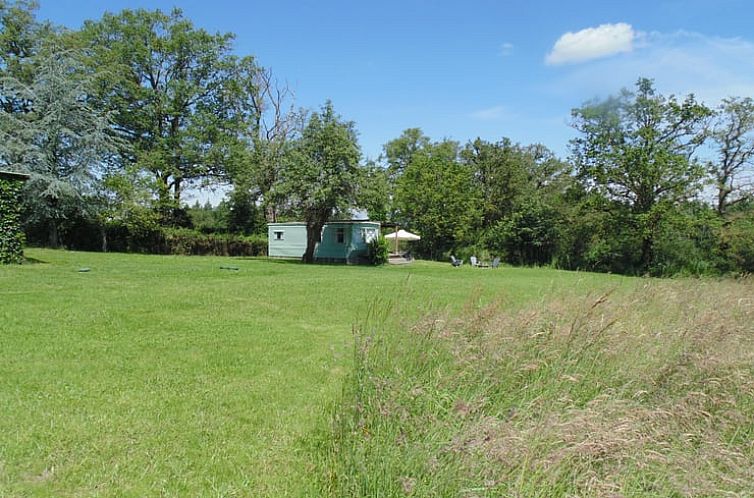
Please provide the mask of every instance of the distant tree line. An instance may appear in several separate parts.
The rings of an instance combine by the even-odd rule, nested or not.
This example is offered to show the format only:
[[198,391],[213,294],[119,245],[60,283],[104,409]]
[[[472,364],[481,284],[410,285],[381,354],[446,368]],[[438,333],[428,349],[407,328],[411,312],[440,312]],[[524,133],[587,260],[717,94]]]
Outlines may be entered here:
[[388,217],[423,234],[418,248],[421,255],[442,259],[452,251],[459,255],[500,255],[509,263],[523,265],[551,265],[559,268],[646,275],[750,273],[754,268],[754,102],[751,98],[727,98],[714,110],[688,96],[682,99],[658,95],[651,80],[640,78],[633,91],[625,90],[615,97],[587,103],[571,112],[575,133],[568,162],[560,159],[543,145],[518,145],[505,138],[493,143],[478,139],[464,145],[448,140],[434,142],[418,129],[410,129],[384,146],[385,178],[391,192]]
[[[180,11],[126,10],[87,22],[76,32],[36,20],[36,2],[0,0],[0,168],[31,174],[24,187],[22,213],[27,240],[34,244],[81,249],[153,252],[252,254],[264,251],[265,223],[293,219],[306,221],[309,235],[305,260],[310,262],[324,222],[365,208],[373,219],[393,222],[423,235],[414,253],[427,258],[498,255],[513,264],[653,275],[743,273],[754,270],[754,205],[752,194],[754,151],[754,103],[750,97],[729,97],[713,110],[693,98],[658,95],[651,80],[640,78],[634,89],[572,110],[573,138],[568,159],[559,158],[542,144],[522,145],[505,138],[493,143],[479,139],[463,144],[450,140],[434,141],[414,127],[387,143],[377,161],[363,161],[354,124],[341,118],[328,101],[316,112],[297,108],[291,91],[252,57],[234,54],[232,33],[210,33],[193,25]],[[185,203],[186,189],[225,186],[229,192],[218,206]]]

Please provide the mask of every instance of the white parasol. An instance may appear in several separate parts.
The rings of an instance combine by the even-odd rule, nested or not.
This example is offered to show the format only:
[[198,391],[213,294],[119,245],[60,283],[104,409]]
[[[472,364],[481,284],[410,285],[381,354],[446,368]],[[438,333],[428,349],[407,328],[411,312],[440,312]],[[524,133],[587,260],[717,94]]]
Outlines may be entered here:
[[401,229],[396,232],[391,233],[384,236],[384,238],[388,240],[411,241],[417,241],[421,239],[420,236]]
[[398,244],[399,241],[417,241],[422,238],[418,235],[414,234],[402,229],[392,233],[384,235],[385,240],[395,240],[395,251],[397,254]]

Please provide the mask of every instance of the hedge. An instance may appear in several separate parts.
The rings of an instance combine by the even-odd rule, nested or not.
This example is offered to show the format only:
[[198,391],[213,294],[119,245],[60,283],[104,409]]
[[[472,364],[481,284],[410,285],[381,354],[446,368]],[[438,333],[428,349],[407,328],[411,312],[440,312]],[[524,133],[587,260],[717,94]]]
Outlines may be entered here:
[[21,207],[19,197],[22,184],[21,180],[7,179],[0,177],[0,264],[17,264],[22,262],[23,257],[24,234],[21,228],[21,220],[20,211]]
[[121,225],[107,227],[108,250],[115,252],[129,252],[149,254],[180,255],[250,256],[263,256],[267,254],[267,238],[263,236],[246,236],[234,234],[205,234],[195,230],[158,227],[154,229],[138,230]]
[[205,234],[191,229],[162,229],[160,253],[165,254],[188,255],[246,256],[263,256],[267,254],[267,238],[263,236],[247,236],[228,234]]

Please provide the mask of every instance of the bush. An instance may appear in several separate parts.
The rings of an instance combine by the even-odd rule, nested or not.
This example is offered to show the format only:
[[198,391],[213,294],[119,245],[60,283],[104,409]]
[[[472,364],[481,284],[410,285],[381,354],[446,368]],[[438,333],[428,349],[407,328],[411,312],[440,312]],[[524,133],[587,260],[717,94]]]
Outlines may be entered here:
[[151,254],[180,255],[248,256],[263,256],[267,254],[267,237],[258,235],[247,236],[228,234],[210,234],[202,233],[196,230],[181,228],[163,228],[146,225],[132,226],[120,223],[108,225],[108,238],[109,250],[123,252],[131,252]]
[[681,275],[692,276],[711,275],[718,274],[721,266],[725,266],[719,259],[720,228],[723,221],[709,207],[690,211],[680,210],[672,211],[668,210],[658,224],[653,245],[653,259],[649,269],[650,276],[676,276]]
[[377,266],[387,264],[389,252],[388,244],[384,236],[380,235],[380,236],[371,240],[368,244],[368,257],[370,264]]
[[529,265],[545,265],[551,263],[558,247],[559,234],[561,222],[559,215],[555,209],[537,201],[525,202],[510,218],[500,221],[488,230],[484,237],[487,247],[494,252],[504,255],[507,262],[514,264]]
[[23,258],[23,253],[24,235],[21,229],[20,214],[20,205],[19,198],[21,186],[21,182],[16,180],[11,180],[0,178],[0,264],[9,264],[20,263]]
[[247,236],[227,234],[204,234],[193,230],[183,229],[164,229],[161,235],[161,245],[159,252],[163,254],[188,255],[244,256],[263,256],[267,254],[267,238],[259,235]]
[[729,260],[730,270],[739,273],[754,273],[754,213],[745,213],[740,215],[736,215],[727,225],[723,231],[722,238],[722,242]]

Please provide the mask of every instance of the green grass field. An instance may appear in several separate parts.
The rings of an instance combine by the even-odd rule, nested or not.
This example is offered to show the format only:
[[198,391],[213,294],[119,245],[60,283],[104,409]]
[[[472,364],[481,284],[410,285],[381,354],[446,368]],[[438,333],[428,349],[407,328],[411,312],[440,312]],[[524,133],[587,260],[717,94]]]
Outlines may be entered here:
[[[381,268],[316,265],[258,259],[124,255],[28,249],[32,264],[0,268],[0,496],[346,496],[430,495],[449,488],[425,482],[434,456],[419,433],[405,470],[399,464],[406,455],[391,450],[404,422],[382,415],[370,390],[376,374],[411,390],[420,381],[435,390],[420,411],[431,417],[411,420],[429,429],[438,421],[436,437],[463,438],[462,424],[449,424],[432,410],[455,406],[461,386],[434,382],[450,373],[486,389],[491,387],[470,371],[490,373],[494,360],[480,360],[483,369],[469,368],[468,358],[449,359],[447,347],[410,334],[378,343],[391,345],[375,356],[363,349],[365,331],[373,335],[375,322],[392,334],[424,328],[428,317],[466,317],[462,323],[479,323],[479,309],[515,314],[542,308],[557,299],[580,305],[612,289],[616,300],[631,300],[644,280],[539,269],[478,270],[428,262]],[[371,437],[343,421],[357,408],[385,420],[385,438]],[[452,466],[453,476],[468,482],[470,473],[490,479],[485,458],[477,465]],[[496,398],[484,414],[511,407]],[[557,398],[557,385],[545,388],[544,399]],[[360,393],[352,387],[357,378],[367,379]]]
[[[256,259],[175,257],[85,253],[29,249],[26,255],[36,263],[0,269],[0,496],[315,496],[316,470],[307,439],[324,425],[326,409],[340,396],[342,379],[352,366],[352,335],[373,303],[397,299],[407,321],[432,308],[459,308],[473,300],[503,299],[513,307],[558,291],[583,293],[627,282],[622,278],[551,271],[502,268],[498,271],[455,269],[448,264],[426,263],[396,267],[303,266],[297,263]],[[220,266],[236,266],[238,270],[222,270]]]

